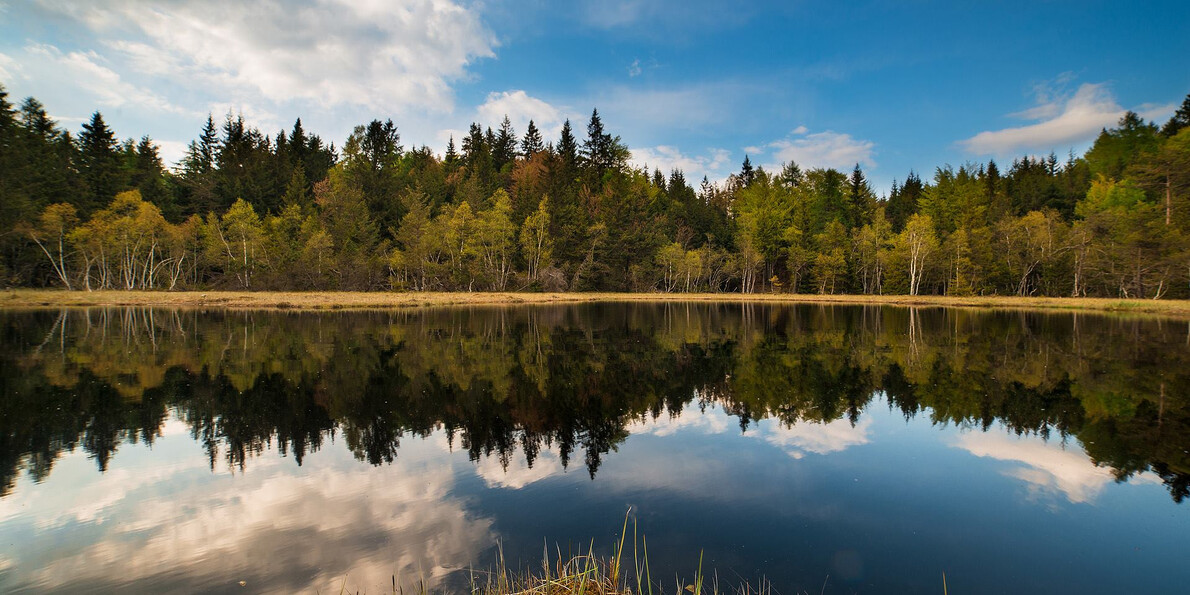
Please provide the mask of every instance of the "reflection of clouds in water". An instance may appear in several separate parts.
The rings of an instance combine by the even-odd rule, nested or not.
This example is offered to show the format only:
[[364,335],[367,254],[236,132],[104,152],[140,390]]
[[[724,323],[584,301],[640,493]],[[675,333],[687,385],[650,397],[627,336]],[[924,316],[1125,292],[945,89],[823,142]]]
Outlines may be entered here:
[[[455,477],[444,437],[437,435],[430,439],[405,441],[400,457],[392,466],[364,467],[343,452],[309,458],[302,469],[270,450],[254,460],[247,473],[235,475],[207,472],[202,454],[192,451],[172,468],[173,473],[157,472],[146,480],[124,469],[72,480],[69,490],[52,481],[23,487],[22,501],[38,501],[36,520],[9,513],[7,522],[50,526],[24,551],[14,553],[7,563],[30,573],[8,578],[28,582],[43,590],[91,589],[124,590],[132,583],[137,590],[208,589],[245,580],[255,592],[338,591],[346,574],[348,589],[371,590],[390,585],[394,574],[406,582],[424,578],[432,585],[495,541],[490,519],[476,519],[467,513],[461,500],[451,495]],[[52,498],[54,491],[73,493],[75,498]],[[86,501],[99,493],[99,506]]]
[[[849,420],[841,419],[826,423],[803,421],[787,427],[780,421],[773,419],[761,420],[744,433],[745,437],[758,438],[784,451],[795,459],[800,459],[808,453],[825,454],[842,451],[853,446],[867,444],[869,440],[868,432],[872,421],[870,415],[853,426]],[[707,407],[704,414],[697,404],[693,403],[686,406],[679,416],[663,416],[656,419],[637,420],[627,427],[634,434],[651,434],[659,436],[668,436],[681,432],[696,432],[704,434],[721,434],[739,426],[735,418],[713,405]]]
[[868,431],[871,424],[871,417],[866,417],[853,427],[849,420],[841,419],[826,423],[803,421],[788,427],[775,420],[766,420],[758,424],[759,434],[765,441],[783,450],[796,460],[804,457],[806,453],[827,454],[842,451],[853,446],[867,444],[869,440]]
[[647,417],[635,420],[627,425],[627,430],[633,434],[650,434],[658,436],[669,436],[681,431],[697,431],[704,434],[718,434],[726,432],[732,424],[730,417],[713,404],[706,407],[705,414],[701,412],[698,403],[690,403],[684,407],[679,416],[664,413],[655,419],[651,417]]
[[508,466],[504,468],[498,456],[485,457],[476,463],[476,472],[484,481],[488,488],[502,488],[519,489],[536,482],[565,472],[559,455],[551,449],[544,448],[539,451],[531,469],[523,455],[519,456],[515,455],[510,458]]
[[[1081,448],[1066,449],[1054,442],[1046,442],[1037,437],[1018,437],[999,433],[967,432],[958,437],[955,446],[980,457],[987,457],[1003,461],[1021,463],[1025,465],[1005,471],[1005,475],[1024,481],[1034,490],[1054,494],[1062,494],[1072,503],[1088,503],[1094,500],[1107,485],[1116,481],[1109,468],[1096,466]],[[1146,472],[1134,477],[1133,481],[1148,482],[1161,480]]]

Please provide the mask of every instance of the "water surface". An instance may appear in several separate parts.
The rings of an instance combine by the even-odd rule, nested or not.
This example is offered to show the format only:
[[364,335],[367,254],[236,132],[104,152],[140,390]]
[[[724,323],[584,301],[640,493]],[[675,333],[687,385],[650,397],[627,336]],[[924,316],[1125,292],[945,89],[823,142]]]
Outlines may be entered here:
[[1173,592],[1190,582],[1190,510],[1182,503],[1190,489],[1190,328],[1185,322],[1072,314],[808,305],[636,303],[320,314],[133,309],[0,312],[0,592],[265,592],[385,590],[424,579],[433,589],[466,590],[469,568],[487,568],[499,546],[513,567],[539,566],[543,552],[609,551],[627,513],[647,540],[651,574],[658,582],[694,576],[700,554],[724,584],[767,579],[778,592],[941,592],[943,572],[950,592]]

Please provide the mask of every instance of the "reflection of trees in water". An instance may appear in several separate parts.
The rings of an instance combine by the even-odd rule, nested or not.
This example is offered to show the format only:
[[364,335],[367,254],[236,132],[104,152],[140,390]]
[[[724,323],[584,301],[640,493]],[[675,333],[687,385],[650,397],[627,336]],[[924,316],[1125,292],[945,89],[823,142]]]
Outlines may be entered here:
[[501,308],[329,314],[103,309],[3,314],[0,341],[0,489],[7,494],[21,468],[39,481],[62,452],[82,448],[102,470],[121,443],[153,441],[172,412],[207,450],[211,465],[239,466],[274,443],[298,462],[338,433],[359,460],[381,465],[397,458],[401,438],[442,430],[474,459],[496,457],[506,466],[520,449],[530,466],[543,448],[556,448],[566,465],[580,449],[593,477],[607,452],[626,438],[628,424],[643,417],[677,415],[690,400],[717,404],[738,417],[742,428],[769,416],[788,424],[858,419],[878,392],[907,417],[927,415],[936,422],[991,428],[997,421],[1016,433],[1079,438],[1094,462],[1110,466],[1119,480],[1149,469],[1161,476],[1177,501],[1188,495],[1190,422],[1187,329],[1180,322],[1071,315],[908,308],[678,304],[600,305],[575,307]]

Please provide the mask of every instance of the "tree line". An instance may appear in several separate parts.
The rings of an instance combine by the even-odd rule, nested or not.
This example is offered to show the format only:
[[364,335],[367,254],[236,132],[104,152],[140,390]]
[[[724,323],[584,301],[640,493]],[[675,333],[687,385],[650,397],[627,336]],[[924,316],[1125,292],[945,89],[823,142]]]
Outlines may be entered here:
[[720,183],[687,181],[684,172],[632,166],[626,144],[606,130],[596,109],[580,136],[567,120],[557,140],[546,140],[534,122],[520,135],[506,116],[495,130],[474,122],[462,139],[451,139],[441,156],[425,146],[406,149],[391,119],[357,126],[340,148],[305,130],[300,122],[271,136],[233,115],[207,121],[177,167],[167,169],[150,137],[120,141],[97,111],[76,135],[56,123],[34,97],[14,107],[0,85],[0,278],[3,285],[81,289],[401,290],[700,291],[897,294],[1103,296],[1138,298],[1190,297],[1190,96],[1162,127],[1129,111],[1081,156],[1021,156],[1004,170],[994,161],[939,167],[926,180],[913,171],[879,196],[858,164],[849,172],[787,163],[771,173],[745,159],[739,171]]

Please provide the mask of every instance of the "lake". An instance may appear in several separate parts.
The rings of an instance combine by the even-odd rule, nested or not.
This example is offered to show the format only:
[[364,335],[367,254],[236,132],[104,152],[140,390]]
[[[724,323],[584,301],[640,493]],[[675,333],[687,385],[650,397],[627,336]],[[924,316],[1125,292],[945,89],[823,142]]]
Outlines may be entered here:
[[1190,578],[1190,325],[1183,321],[1082,314],[818,305],[637,303],[313,313],[94,308],[0,313],[0,592],[390,592],[393,582],[466,593],[471,572],[489,569],[500,554],[510,568],[540,568],[542,558],[612,550],[626,521],[648,555],[651,578],[672,593],[677,575],[689,582],[700,568],[726,588],[765,581],[779,593],[924,592],[977,593],[1068,592],[1090,593],[1179,592]]

